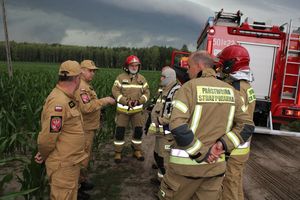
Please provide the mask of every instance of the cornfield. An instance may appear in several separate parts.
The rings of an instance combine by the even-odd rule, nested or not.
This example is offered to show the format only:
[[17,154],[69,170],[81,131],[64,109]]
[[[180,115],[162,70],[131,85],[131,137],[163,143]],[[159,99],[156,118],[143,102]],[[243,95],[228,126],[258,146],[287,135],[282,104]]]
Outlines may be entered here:
[[[10,165],[11,162],[20,161],[25,166],[23,169],[23,175],[18,176],[18,180],[22,187],[17,195],[22,195],[27,199],[31,198],[28,193],[34,191],[35,198],[39,200],[42,195],[40,191],[44,181],[38,178],[36,180],[32,177],[41,177],[44,173],[44,169],[40,166],[35,165],[33,158],[36,152],[36,140],[40,127],[40,116],[44,100],[55,86],[57,81],[57,75],[59,64],[20,62],[14,63],[14,75],[12,79],[9,79],[6,69],[6,64],[0,61],[0,91],[1,95],[0,106],[0,166]],[[104,68],[99,70],[96,74],[92,84],[99,98],[111,95],[111,88],[117,75],[123,71],[120,69],[112,69]],[[96,138],[95,144],[95,148],[103,142],[112,137],[114,127],[115,107],[106,107],[104,114],[104,120],[101,131]],[[155,94],[158,83],[160,77],[159,72],[145,71],[140,72],[145,76],[150,86],[152,96]],[[0,174],[0,197],[5,183],[11,181],[13,172],[6,174]]]

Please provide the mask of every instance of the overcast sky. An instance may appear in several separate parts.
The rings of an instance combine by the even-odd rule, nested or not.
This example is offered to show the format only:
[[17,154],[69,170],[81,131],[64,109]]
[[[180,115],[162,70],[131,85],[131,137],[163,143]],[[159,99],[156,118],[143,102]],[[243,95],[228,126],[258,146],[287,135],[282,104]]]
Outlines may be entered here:
[[[118,46],[137,47],[144,47],[156,45],[163,46],[169,46],[181,48],[183,44],[187,44],[190,49],[194,49],[196,45],[196,40],[202,29],[204,24],[209,16],[213,16],[215,11],[219,11],[222,7],[227,12],[235,12],[240,9],[244,14],[244,17],[249,17],[254,20],[267,22],[280,25],[288,21],[292,18],[299,18],[300,0],[6,0],[6,6],[9,36],[9,40],[14,40],[20,42],[30,42],[57,43],[87,46],[105,46],[114,47]],[[1,23],[0,40],[4,40],[3,27]]]

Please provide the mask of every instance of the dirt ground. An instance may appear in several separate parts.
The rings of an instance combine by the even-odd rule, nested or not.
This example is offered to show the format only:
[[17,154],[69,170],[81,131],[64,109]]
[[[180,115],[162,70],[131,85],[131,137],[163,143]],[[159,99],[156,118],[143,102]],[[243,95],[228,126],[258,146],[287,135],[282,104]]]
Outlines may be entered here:
[[[253,138],[251,154],[245,170],[244,187],[246,200],[300,200],[300,138],[275,136],[256,134]],[[145,162],[136,161],[132,156],[132,152],[130,146],[125,149],[125,156],[121,164],[115,164],[113,160],[113,151],[112,144],[104,144],[99,152],[94,152],[95,160],[93,164],[91,176],[93,181],[96,183],[96,188],[90,193],[93,199],[104,199],[111,200],[115,199],[122,200],[156,200],[155,194],[159,189],[150,182],[151,178],[155,177],[156,170],[152,169],[153,160],[154,136],[145,136],[143,146],[145,154]]]
[[[292,137],[286,137],[256,134],[253,138],[251,154],[245,170],[244,184],[245,200],[300,200],[300,138]],[[129,141],[127,141],[127,147],[124,150],[124,156],[122,162],[118,165],[114,163],[113,156],[114,155],[112,141],[106,144],[102,144],[98,151],[93,153],[94,159],[91,166],[90,178],[95,184],[95,188],[88,192],[91,196],[91,200],[156,200],[155,195],[159,189],[155,185],[151,184],[150,179],[156,177],[157,170],[152,169],[153,160],[154,136],[144,136],[143,149],[145,153],[145,161],[141,162],[132,157],[132,152]],[[11,183],[6,190],[10,192],[18,190],[17,186],[20,184]],[[1,169],[4,175],[5,169]],[[129,139],[127,134],[127,140]]]

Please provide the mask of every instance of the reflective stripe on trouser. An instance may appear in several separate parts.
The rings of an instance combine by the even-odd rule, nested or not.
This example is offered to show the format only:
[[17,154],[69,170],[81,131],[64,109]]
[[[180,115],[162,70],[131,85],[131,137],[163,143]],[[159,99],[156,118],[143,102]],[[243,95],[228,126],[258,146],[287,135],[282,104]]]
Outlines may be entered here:
[[46,166],[47,174],[49,179],[50,189],[51,190],[50,195],[50,199],[53,200],[62,200],[60,199],[77,200],[78,183],[80,171],[80,166],[79,164],[73,165],[69,163],[54,162],[46,160]]
[[[171,149],[171,153],[169,162],[172,163],[176,164],[189,165],[199,165],[208,164],[207,162],[203,162],[199,163],[189,157],[188,153],[186,151],[179,149]],[[216,161],[219,162],[224,162],[225,160],[225,154],[221,154],[221,157]]]
[[117,103],[117,111],[122,113],[131,114],[137,113],[142,111],[143,109],[143,105],[140,105],[130,108],[128,106],[120,104],[121,103]]
[[115,136],[114,144],[115,148],[115,152],[121,153],[125,143],[124,137],[125,135],[125,127],[120,127],[118,126],[116,127]]
[[183,176],[176,174],[170,169],[168,169],[165,174],[161,183],[160,189],[158,193],[159,199],[174,200],[202,199],[213,200],[219,200],[221,193],[221,184],[224,176],[207,177],[191,178]]
[[132,146],[134,149],[135,150],[139,150],[140,152],[141,148],[142,140],[143,128],[141,127],[135,127],[134,130],[133,136],[131,141],[132,145]]
[[[143,132],[142,128],[144,125],[146,120],[143,112],[140,112],[130,115],[125,114],[121,113],[117,113],[116,116],[116,123],[117,127],[127,127],[130,121],[131,125],[132,128],[133,126],[133,133],[131,142],[136,150],[140,150],[142,141],[141,139],[142,133]],[[124,144],[125,143],[124,140],[119,140],[114,142],[118,142],[118,144],[115,143],[115,147],[121,152]],[[136,131],[136,128],[141,129],[141,130]],[[120,143],[124,142],[123,144]]]
[[245,166],[245,162],[241,162],[238,160],[242,156],[230,156],[228,160],[227,161],[225,177],[224,176],[223,185],[222,200],[244,200],[243,189],[243,170]]

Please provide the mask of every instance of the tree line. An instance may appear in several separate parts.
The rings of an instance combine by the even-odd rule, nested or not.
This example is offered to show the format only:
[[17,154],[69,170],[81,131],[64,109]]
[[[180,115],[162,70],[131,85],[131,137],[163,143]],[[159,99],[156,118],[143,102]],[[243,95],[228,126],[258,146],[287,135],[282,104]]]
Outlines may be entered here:
[[[11,48],[12,61],[40,62],[59,63],[69,59],[73,60],[77,60],[79,62],[85,59],[90,59],[94,61],[98,67],[109,68],[120,68],[122,67],[127,56],[132,54],[137,55],[140,59],[142,63],[142,69],[147,70],[160,70],[164,66],[170,64],[171,55],[172,51],[177,49],[170,47],[160,46],[156,46],[141,48],[115,47],[87,47],[67,45],[56,44],[36,43],[29,43],[25,42],[19,43],[12,41],[10,42]],[[6,60],[5,42],[0,42],[0,60]],[[182,50],[188,50],[186,45],[183,45]]]

